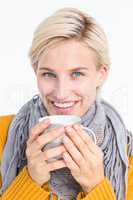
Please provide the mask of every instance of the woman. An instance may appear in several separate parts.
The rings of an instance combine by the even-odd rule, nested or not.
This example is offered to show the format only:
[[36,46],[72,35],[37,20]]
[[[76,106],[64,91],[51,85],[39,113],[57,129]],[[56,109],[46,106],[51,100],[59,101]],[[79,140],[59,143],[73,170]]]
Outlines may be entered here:
[[[133,193],[131,189],[133,186],[133,143],[132,134],[128,132],[121,118],[112,106],[98,97],[98,93],[108,74],[110,64],[106,37],[102,29],[93,18],[84,13],[79,10],[70,8],[65,8],[58,11],[41,23],[34,34],[33,40],[30,51],[30,58],[32,66],[36,75],[39,94],[35,96],[23,106],[13,120],[9,129],[8,138],[4,150],[1,163],[2,186],[1,190],[3,199],[48,199],[52,198],[71,199],[79,199],[84,198],[90,200],[100,199],[121,200],[125,199],[130,200],[133,198]],[[76,115],[81,117],[82,125],[90,128],[94,131],[97,141],[96,145],[89,136],[82,130],[80,125],[74,125],[56,129],[47,134],[41,134],[50,125],[50,121],[46,121],[38,122],[39,118],[48,115]],[[58,147],[43,151],[42,148],[48,143],[65,132],[63,140],[63,144]],[[62,154],[62,160],[57,160],[51,163],[47,162],[49,159]]]

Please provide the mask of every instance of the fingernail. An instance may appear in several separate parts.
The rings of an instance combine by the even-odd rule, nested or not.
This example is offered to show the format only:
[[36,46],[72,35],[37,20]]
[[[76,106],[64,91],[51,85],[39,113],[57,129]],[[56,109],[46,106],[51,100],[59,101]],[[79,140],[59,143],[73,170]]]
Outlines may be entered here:
[[79,125],[77,124],[75,124],[73,125],[76,130],[80,129],[79,128]]
[[72,131],[72,128],[68,126],[67,128],[66,126],[66,130],[69,132]]

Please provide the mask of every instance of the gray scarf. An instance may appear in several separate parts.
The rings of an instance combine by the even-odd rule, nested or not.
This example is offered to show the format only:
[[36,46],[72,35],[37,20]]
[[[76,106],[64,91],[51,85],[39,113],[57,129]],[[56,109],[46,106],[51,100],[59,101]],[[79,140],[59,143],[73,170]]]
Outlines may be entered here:
[[[104,171],[105,175],[110,181],[113,187],[115,193],[118,200],[122,200],[126,198],[127,184],[128,162],[128,156],[133,155],[133,138],[131,133],[127,131],[123,122],[121,118],[114,108],[104,101],[99,99],[97,99],[87,112],[81,118],[81,124],[93,130],[96,136],[98,146],[101,148],[104,154]],[[11,124],[9,131],[9,135],[5,147],[1,164],[2,183],[1,193],[3,193],[22,169],[27,163],[25,152],[26,148],[26,141],[29,136],[29,130],[38,123],[39,118],[44,116],[49,115],[40,98],[37,94],[28,102],[23,106],[15,117]],[[63,168],[58,170],[51,172],[51,178],[49,182],[49,186],[53,192],[54,192],[61,198],[68,200],[72,198],[76,198],[77,194],[81,191],[80,185],[75,181],[70,172],[68,168]]]

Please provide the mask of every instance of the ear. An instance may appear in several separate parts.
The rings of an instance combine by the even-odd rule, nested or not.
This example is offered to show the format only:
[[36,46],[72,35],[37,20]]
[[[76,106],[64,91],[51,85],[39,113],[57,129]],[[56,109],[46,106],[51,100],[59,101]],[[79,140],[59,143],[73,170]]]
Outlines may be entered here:
[[97,87],[99,87],[104,83],[108,76],[109,71],[109,67],[106,65],[101,65],[99,69],[97,70],[98,74],[97,79]]

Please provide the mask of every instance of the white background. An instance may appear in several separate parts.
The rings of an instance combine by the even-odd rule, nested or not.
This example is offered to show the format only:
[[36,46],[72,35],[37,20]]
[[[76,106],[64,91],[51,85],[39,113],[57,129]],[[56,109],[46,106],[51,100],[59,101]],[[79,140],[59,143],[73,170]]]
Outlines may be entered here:
[[99,22],[106,32],[109,42],[110,48],[111,68],[109,77],[102,91],[101,96],[115,106],[122,116],[129,130],[133,129],[132,111],[133,93],[133,78],[132,76],[133,60],[133,9],[132,0],[114,0],[110,1],[104,0],[64,0],[25,0],[21,1],[15,0],[10,1],[8,0],[0,0],[0,115],[4,115],[17,112],[20,107],[35,94],[37,93],[36,80],[33,71],[32,71],[28,57],[28,53],[32,38],[33,33],[36,27],[42,20],[50,15],[59,8],[66,7],[76,7],[91,14]]

